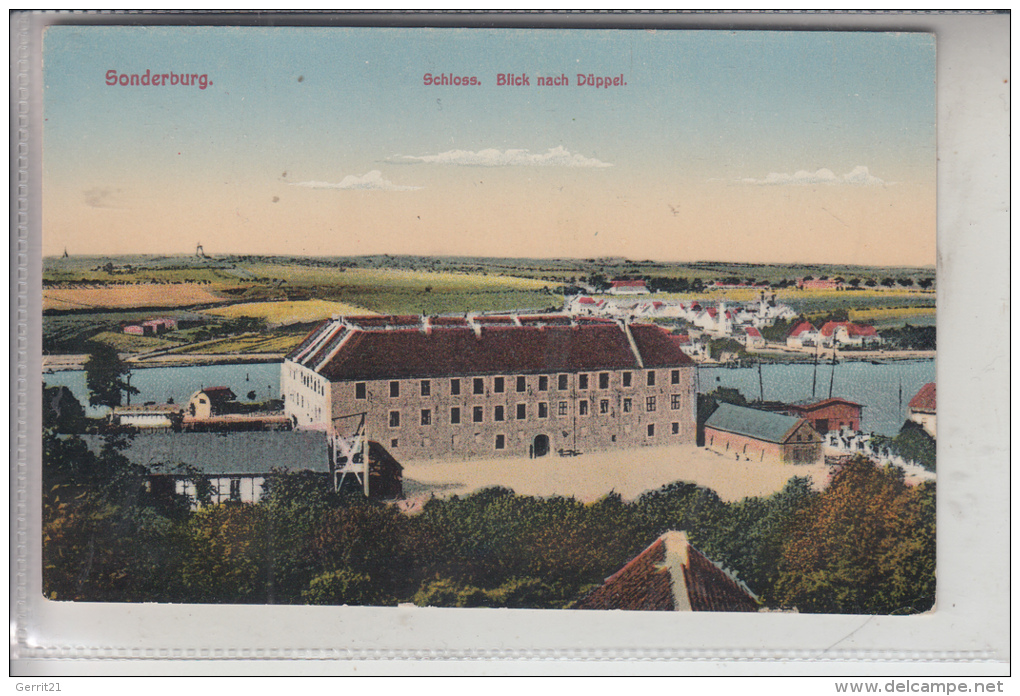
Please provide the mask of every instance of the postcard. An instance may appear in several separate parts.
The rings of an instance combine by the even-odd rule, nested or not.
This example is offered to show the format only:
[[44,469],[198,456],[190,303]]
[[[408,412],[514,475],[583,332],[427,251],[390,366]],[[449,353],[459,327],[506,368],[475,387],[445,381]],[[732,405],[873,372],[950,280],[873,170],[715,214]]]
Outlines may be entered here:
[[936,201],[935,36],[926,32],[102,26],[55,25],[43,35],[42,324],[42,593],[49,602],[479,608],[588,611],[905,615],[932,612],[936,594]]

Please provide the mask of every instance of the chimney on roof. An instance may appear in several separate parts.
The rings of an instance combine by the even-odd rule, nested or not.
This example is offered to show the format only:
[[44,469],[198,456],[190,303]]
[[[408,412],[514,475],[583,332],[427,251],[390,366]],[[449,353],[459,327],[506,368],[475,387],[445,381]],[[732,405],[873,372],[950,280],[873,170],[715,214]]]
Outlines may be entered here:
[[430,335],[432,330],[431,320],[431,316],[422,316],[422,330],[426,335]]
[[477,337],[481,337],[481,327],[475,320],[477,315],[473,312],[466,314],[465,318],[468,324],[472,329]]

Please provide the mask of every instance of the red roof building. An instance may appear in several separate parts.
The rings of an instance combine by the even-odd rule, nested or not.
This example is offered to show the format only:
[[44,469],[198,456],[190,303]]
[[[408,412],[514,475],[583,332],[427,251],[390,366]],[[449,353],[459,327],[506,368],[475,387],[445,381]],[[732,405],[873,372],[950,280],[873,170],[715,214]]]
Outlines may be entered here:
[[661,536],[640,554],[611,576],[599,587],[579,602],[578,609],[676,611],[754,612],[759,610],[758,600],[749,589],[691,545],[686,533],[681,531],[670,531]]
[[690,441],[695,437],[693,363],[666,330],[654,325],[563,315],[468,316],[463,323],[418,316],[412,324],[403,317],[346,318],[321,323],[284,360],[281,383],[286,412],[297,427],[336,427],[342,415],[364,414],[371,435],[401,459],[479,456],[540,456],[555,450],[581,451]]
[[909,419],[921,425],[929,435],[936,438],[936,383],[929,383],[924,385],[910,401],[908,407]]
[[644,280],[611,280],[610,287],[607,291],[608,294],[649,294],[650,292]]
[[787,412],[807,420],[815,431],[822,435],[826,434],[830,431],[850,430],[855,432],[860,431],[862,405],[840,398],[831,398],[820,401],[790,404],[787,408]]
[[826,346],[839,345],[853,345],[860,346],[866,343],[873,343],[880,342],[881,338],[875,328],[869,325],[860,325],[849,322],[830,322],[824,324],[819,331],[821,344]]

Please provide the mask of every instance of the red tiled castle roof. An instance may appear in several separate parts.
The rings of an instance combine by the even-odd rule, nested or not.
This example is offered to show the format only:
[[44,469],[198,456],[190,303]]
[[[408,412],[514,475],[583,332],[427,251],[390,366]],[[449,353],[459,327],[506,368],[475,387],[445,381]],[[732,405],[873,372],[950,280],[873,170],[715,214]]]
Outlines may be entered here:
[[414,327],[383,323],[372,327],[338,320],[322,324],[287,357],[315,370],[330,380],[408,378],[468,374],[505,374],[651,368],[690,365],[692,361],[660,326],[637,324],[628,327],[634,348],[623,326],[610,320],[573,321],[562,315],[519,317],[521,325],[516,325],[514,318],[478,317],[472,325],[445,325],[436,320],[420,319]]

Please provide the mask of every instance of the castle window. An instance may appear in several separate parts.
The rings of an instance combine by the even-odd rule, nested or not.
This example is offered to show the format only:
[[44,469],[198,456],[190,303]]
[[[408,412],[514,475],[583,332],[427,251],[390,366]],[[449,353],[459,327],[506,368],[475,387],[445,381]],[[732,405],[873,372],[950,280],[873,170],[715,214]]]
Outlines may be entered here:
[[560,401],[558,408],[558,416],[564,416],[568,415],[568,401]]
[[650,437],[654,437],[655,433],[655,424],[648,424],[647,427],[647,436]]
[[504,421],[504,407],[501,405],[499,405],[494,407],[494,421]]
[[671,384],[680,384],[680,370],[671,370]]
[[461,393],[460,388],[460,378],[452,378],[450,384],[450,391],[451,395],[458,395]]
[[588,374],[580,374],[578,377],[578,388],[584,390],[588,389]]
[[[679,422],[673,422],[671,428],[672,426],[672,434],[677,435],[680,431]],[[745,449],[746,451],[746,446]]]
[[610,378],[609,373],[599,373],[599,389],[608,389],[609,387]]
[[647,386],[655,386],[656,382],[656,375],[654,371],[648,371],[647,376]]
[[646,412],[652,412],[656,411],[656,396],[648,396],[646,399]]
[[578,405],[579,407],[578,411],[579,415],[584,416],[588,415],[588,410],[589,402],[586,400],[581,400]]
[[355,384],[355,398],[360,400],[367,399],[367,386],[365,382],[360,382]]
[[628,371],[622,373],[622,381],[624,387],[632,387],[632,373]]
[[548,418],[548,404],[545,402],[538,402],[538,418]]
[[516,405],[516,416],[517,420],[526,420],[526,404],[520,403]]
[[458,407],[451,407],[450,412],[450,424],[460,424],[461,420],[461,409]]
[[505,449],[505,436],[502,434],[497,434],[495,440],[495,449],[500,450]]
[[568,375],[564,374],[560,374],[558,377],[558,389],[562,391],[568,389]]
[[421,409],[421,426],[427,426],[431,425],[431,409]]
[[516,392],[526,392],[526,378],[523,376],[518,376],[516,379]]
[[677,394],[671,394],[671,410],[679,410],[681,407],[681,395]]
[[495,377],[493,383],[493,391],[496,393],[503,393],[505,388],[505,381],[504,377]]
[[600,402],[600,414],[609,414],[609,409],[610,403],[608,399],[601,399]]
[[539,376],[538,381],[538,391],[547,391],[549,387],[549,380],[548,376]]
[[632,412],[632,398],[623,398],[623,412],[628,413]]
[[473,378],[473,393],[477,395],[478,394],[484,394],[484,378]]
[[400,426],[400,411],[389,411],[389,426],[395,428]]
[[390,381],[389,386],[390,398],[395,398],[399,397],[400,391],[400,385],[398,381]]
[[478,423],[483,422],[483,415],[484,411],[482,406],[475,406],[473,409],[473,422]]
[[430,396],[431,392],[431,384],[430,380],[422,380],[420,386],[421,396]]

